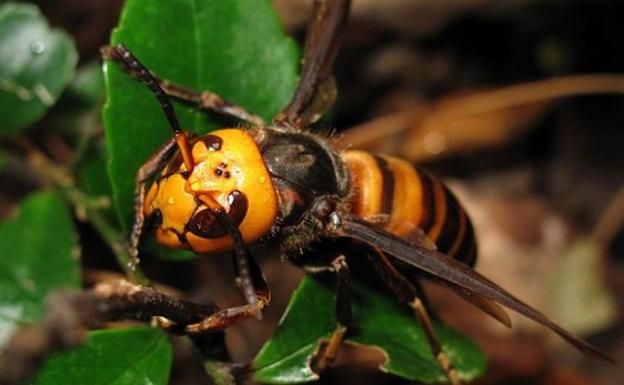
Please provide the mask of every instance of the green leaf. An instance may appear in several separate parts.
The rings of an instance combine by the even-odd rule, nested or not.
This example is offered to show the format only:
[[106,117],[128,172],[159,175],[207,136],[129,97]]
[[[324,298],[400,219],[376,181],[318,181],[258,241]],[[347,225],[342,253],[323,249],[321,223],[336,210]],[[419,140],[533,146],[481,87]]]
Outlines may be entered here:
[[[207,0],[172,0],[165,3],[149,0],[128,0],[123,10],[120,23],[113,33],[112,44],[124,43],[143,64],[160,76],[197,90],[211,90],[257,114],[269,119],[286,104],[295,88],[297,75],[297,49],[291,40],[285,36],[268,1],[246,0],[213,1]],[[126,229],[130,228],[133,206],[134,176],[141,164],[172,135],[171,131],[157,101],[146,87],[123,71],[118,63],[107,61],[104,67],[108,100],[104,110],[104,119],[110,156],[109,172],[119,216]],[[200,134],[216,127],[205,113],[199,113],[186,105],[176,103],[175,107],[184,128]]]
[[607,286],[604,277],[604,269],[602,257],[603,249],[596,241],[590,238],[582,238],[572,244],[562,257],[557,260],[557,266],[553,269],[550,288],[545,296],[550,304],[548,314],[557,320],[565,320],[566,328],[581,335],[588,335],[602,330],[616,322],[617,318],[617,300]]
[[54,288],[76,288],[80,286],[78,259],[77,261],[78,247],[72,220],[63,202],[54,193],[39,193],[28,198],[21,203],[15,217],[0,223],[0,346],[18,325],[35,323],[42,318],[44,310],[44,301],[47,294]]
[[19,3],[4,3],[0,8],[0,135],[10,133],[30,125],[39,120],[58,99],[61,93],[72,79],[77,61],[77,53],[72,40],[67,34],[59,30],[51,29],[35,5]]
[[46,361],[35,377],[33,384],[38,385],[129,385],[144,384],[163,385],[168,383],[172,359],[172,348],[168,338],[161,330],[154,328],[142,327],[124,329],[102,330],[91,332],[85,344],[68,351],[56,353]]
[[[334,311],[334,294],[331,288],[312,278],[306,277],[295,292],[275,334],[264,346],[255,359],[253,365],[256,369],[253,375],[254,380],[269,383],[289,383],[313,381],[319,377],[308,366],[309,359],[316,349],[319,339],[328,338],[336,326]],[[433,356],[423,331],[415,317],[402,310],[395,301],[360,283],[354,282],[353,289],[353,307],[356,330],[346,341],[358,344],[380,348],[385,354],[388,360],[380,368],[385,371],[412,380],[417,380],[428,383],[448,381],[437,361]],[[464,381],[469,381],[480,375],[485,370],[485,356],[475,344],[448,327],[436,322],[435,327],[443,348]]]

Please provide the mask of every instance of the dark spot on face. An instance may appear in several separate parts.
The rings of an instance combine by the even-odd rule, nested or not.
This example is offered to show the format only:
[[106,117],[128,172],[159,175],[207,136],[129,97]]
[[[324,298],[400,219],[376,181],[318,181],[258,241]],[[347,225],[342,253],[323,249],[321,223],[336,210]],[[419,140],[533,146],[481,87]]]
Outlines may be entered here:
[[214,171],[216,176],[222,176],[222,175],[226,178],[230,178],[231,176],[230,172],[225,170],[228,168],[227,163],[221,162]]
[[200,140],[201,140],[205,145],[208,150],[211,151],[219,151],[222,147],[223,140],[219,137],[215,135],[209,135],[211,134],[203,136]]

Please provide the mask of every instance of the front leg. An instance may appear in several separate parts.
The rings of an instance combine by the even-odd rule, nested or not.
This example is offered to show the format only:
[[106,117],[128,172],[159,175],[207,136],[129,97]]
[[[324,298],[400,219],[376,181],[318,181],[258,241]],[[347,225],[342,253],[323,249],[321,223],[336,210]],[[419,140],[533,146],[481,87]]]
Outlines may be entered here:
[[185,332],[191,334],[199,334],[224,329],[241,321],[252,317],[261,318],[261,311],[270,301],[270,289],[259,267],[249,252],[238,227],[228,215],[223,207],[208,194],[203,194],[199,197],[213,212],[221,224],[228,232],[234,241],[233,253],[234,265],[239,285],[246,300],[246,305],[225,309],[196,323],[185,326]]
[[[261,318],[261,311],[265,306],[269,304],[271,295],[270,289],[259,267],[242,242],[242,238],[237,237],[238,231],[232,232],[237,245],[234,252],[234,266],[237,277],[237,281],[247,301],[246,305],[224,309],[198,322],[185,326],[185,332],[192,335],[197,335],[222,330],[237,323],[252,317]],[[233,224],[224,219],[221,219],[231,227]]]
[[261,318],[261,311],[265,306],[269,304],[271,295],[270,289],[258,265],[248,252],[242,253],[234,253],[235,268],[239,285],[247,301],[246,305],[224,309],[197,322],[184,326],[184,332],[193,335],[197,335],[222,330],[237,323],[252,317]]

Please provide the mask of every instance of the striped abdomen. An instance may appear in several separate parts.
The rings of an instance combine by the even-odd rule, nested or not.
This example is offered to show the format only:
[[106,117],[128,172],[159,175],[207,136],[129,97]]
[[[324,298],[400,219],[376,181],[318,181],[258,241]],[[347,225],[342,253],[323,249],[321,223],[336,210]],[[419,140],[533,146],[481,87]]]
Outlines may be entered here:
[[441,181],[426,171],[414,167],[406,161],[392,157],[374,155],[359,151],[347,151],[341,155],[349,171],[352,189],[352,212],[365,220],[377,223],[389,232],[412,241],[430,245],[434,244],[437,250],[470,265],[474,264],[476,257],[476,245],[473,229],[468,217],[452,193],[445,187]]

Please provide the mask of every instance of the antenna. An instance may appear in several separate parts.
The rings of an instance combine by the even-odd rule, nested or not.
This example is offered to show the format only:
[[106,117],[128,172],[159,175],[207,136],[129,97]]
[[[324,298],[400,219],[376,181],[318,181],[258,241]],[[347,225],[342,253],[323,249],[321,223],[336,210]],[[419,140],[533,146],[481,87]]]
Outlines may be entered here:
[[173,131],[176,142],[179,148],[188,171],[192,171],[194,164],[185,132],[181,128],[173,106],[169,98],[159,84],[157,79],[122,43],[112,48],[114,52],[107,52],[111,58],[122,61],[134,75],[144,82],[153,93],[158,101]]

